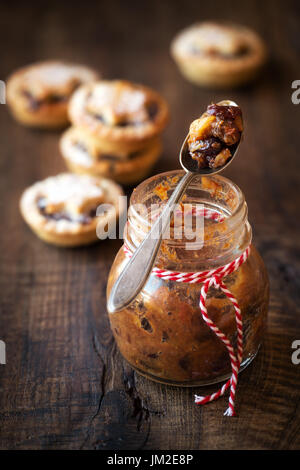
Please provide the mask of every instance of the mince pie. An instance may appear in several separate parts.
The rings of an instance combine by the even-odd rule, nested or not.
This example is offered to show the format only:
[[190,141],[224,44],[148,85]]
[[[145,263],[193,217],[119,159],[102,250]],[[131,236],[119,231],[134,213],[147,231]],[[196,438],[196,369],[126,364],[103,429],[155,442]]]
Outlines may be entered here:
[[152,139],[150,143],[141,149],[131,152],[114,152],[101,150],[96,139],[75,127],[70,127],[62,136],[60,142],[60,149],[66,164],[69,170],[75,173],[102,176],[112,179],[122,184],[129,185],[145,178],[157,160],[162,151],[161,138]]
[[47,61],[34,64],[23,68],[15,72],[9,79],[7,85],[7,95],[8,103],[15,118],[23,124],[34,127],[49,128],[53,128],[65,126],[68,122],[68,115],[67,110],[70,97],[77,87],[84,83],[97,80],[99,75],[94,71],[84,66],[55,61]]
[[137,85],[124,80],[115,80],[113,81],[102,81],[80,87],[74,95],[70,103],[69,112],[72,123],[77,126],[82,127],[89,133],[95,135],[98,139],[114,143],[118,142],[123,147],[128,146],[128,150],[138,147],[142,143],[160,134],[167,122],[168,118],[168,107],[164,99],[156,92],[151,89],[141,85]]
[[77,173],[85,173],[93,175],[103,175],[124,184],[132,184],[146,177],[161,153],[161,142],[160,135],[166,124],[169,116],[168,107],[164,99],[156,92],[144,86],[121,80],[103,81],[84,85],[75,92],[70,102],[69,113],[73,126],[62,135],[60,149],[69,169]]
[[69,173],[62,173],[34,184],[23,192],[20,203],[20,210],[25,220],[32,229],[40,238],[49,243],[61,246],[75,246],[88,244],[97,241],[96,229],[100,226],[103,228],[109,225],[122,209],[122,199],[118,198],[123,194],[122,189],[115,183],[107,179],[93,177],[86,175],[77,175]]
[[216,87],[231,87],[238,86],[254,78],[266,59],[266,48],[262,39],[253,31],[245,27],[229,23],[215,22],[204,22],[193,25],[179,33],[172,42],[171,49],[172,56],[178,65],[181,71],[186,78],[198,85]]

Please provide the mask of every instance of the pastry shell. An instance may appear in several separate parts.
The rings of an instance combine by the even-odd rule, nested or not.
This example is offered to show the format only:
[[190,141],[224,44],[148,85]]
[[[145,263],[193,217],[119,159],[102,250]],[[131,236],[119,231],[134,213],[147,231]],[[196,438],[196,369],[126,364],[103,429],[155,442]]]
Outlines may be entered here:
[[[95,71],[87,67],[58,61],[46,61],[33,64],[22,68],[13,73],[8,79],[7,84],[7,102],[15,119],[24,125],[31,127],[44,128],[59,128],[65,126],[68,122],[68,103],[71,95],[79,84],[96,80],[100,77]],[[46,98],[52,95],[61,98],[49,102]],[[35,103],[35,107],[30,105],[31,99]],[[51,75],[51,79],[47,78]]]
[[[69,109],[70,120],[74,125],[83,128],[86,132],[95,136],[99,141],[121,145],[128,150],[132,150],[161,133],[168,121],[169,117],[168,105],[164,99],[155,91],[145,86],[131,83],[123,80],[108,81],[104,81],[83,85],[74,94],[70,102]],[[131,124],[124,127],[119,125],[110,125],[100,120],[88,110],[88,104],[94,93],[101,91],[101,87],[123,87],[133,92],[137,92],[144,96],[146,101],[155,103],[158,108],[154,117],[136,125]],[[106,116],[109,111],[109,106],[105,107]],[[103,107],[98,111],[103,113]]]
[[[263,41],[255,32],[248,28],[237,25],[218,23],[198,23],[180,32],[174,39],[171,44],[171,54],[185,78],[197,85],[208,87],[225,88],[229,88],[241,85],[254,79],[259,71],[266,61],[267,54],[266,47]],[[192,50],[191,46],[193,42],[193,35],[197,35],[197,31],[204,26],[207,28],[210,24],[214,28],[219,28],[221,32],[223,28],[231,29],[233,34],[238,34],[242,39],[247,50],[244,54],[239,55],[225,56],[221,54],[196,53]]]
[[[96,152],[89,139],[85,137],[84,133],[78,131],[76,127],[70,127],[62,136],[60,142],[60,149],[68,169],[74,173],[101,176],[112,179],[122,184],[129,185],[142,180],[147,176],[158,159],[162,151],[161,139],[157,136],[142,149],[136,152],[134,156],[108,157],[106,151],[102,152],[97,148]],[[75,147],[74,142],[78,141],[79,137],[87,151]],[[101,159],[101,153],[104,155]]]
[[[96,230],[100,227],[110,227],[116,217],[118,218],[125,209],[124,199],[119,197],[124,194],[120,186],[108,179],[75,175],[71,176],[77,180],[77,184],[80,184],[80,178],[90,178],[91,184],[95,184],[100,187],[103,195],[100,204],[109,204],[107,211],[99,216],[92,217],[90,223],[82,224],[78,222],[49,219],[41,213],[37,204],[38,200],[43,192],[44,185],[51,179],[59,177],[70,176],[70,173],[64,173],[54,177],[50,177],[43,181],[40,181],[27,188],[23,193],[20,200],[20,211],[25,221],[39,238],[48,243],[65,247],[71,247],[88,244],[98,241]],[[82,207],[86,207],[84,199]]]

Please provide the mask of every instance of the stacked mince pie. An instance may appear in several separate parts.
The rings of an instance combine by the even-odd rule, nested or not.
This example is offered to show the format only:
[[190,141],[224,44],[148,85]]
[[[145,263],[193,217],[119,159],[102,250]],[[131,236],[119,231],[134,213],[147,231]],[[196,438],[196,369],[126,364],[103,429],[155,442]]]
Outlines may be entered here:
[[144,178],[149,172],[161,153],[162,148],[160,135],[168,120],[168,107],[164,99],[152,89],[123,80],[116,80],[112,81],[101,81],[81,86],[73,95],[69,107],[69,116],[73,125],[63,134],[60,144],[61,151],[67,166],[72,172],[97,176],[104,176],[124,184],[132,184]]

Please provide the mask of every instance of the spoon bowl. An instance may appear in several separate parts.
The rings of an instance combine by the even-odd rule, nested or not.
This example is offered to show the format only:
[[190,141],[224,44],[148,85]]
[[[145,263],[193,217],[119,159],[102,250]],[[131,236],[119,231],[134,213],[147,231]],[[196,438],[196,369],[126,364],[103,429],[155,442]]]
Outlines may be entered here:
[[[219,167],[215,168],[200,168],[196,160],[192,158],[189,152],[188,143],[189,133],[185,139],[181,148],[179,157],[180,163],[183,169],[187,172],[195,173],[203,175],[212,175],[224,170],[232,161],[235,156],[236,156],[237,150],[239,146],[240,141],[235,145],[231,146],[232,155],[225,164]],[[218,101],[217,105],[222,106],[239,106],[234,101],[228,100],[223,100],[219,102]]]

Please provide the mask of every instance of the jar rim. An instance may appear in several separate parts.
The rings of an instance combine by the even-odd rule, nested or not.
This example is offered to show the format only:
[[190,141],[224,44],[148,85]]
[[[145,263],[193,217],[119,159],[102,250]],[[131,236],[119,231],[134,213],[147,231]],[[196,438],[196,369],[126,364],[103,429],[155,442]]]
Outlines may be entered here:
[[[130,198],[130,208],[134,215],[139,221],[147,226],[151,226],[151,222],[145,219],[135,208],[136,204],[139,204],[140,202],[136,200],[138,194],[150,184],[150,182],[154,180],[159,177],[165,177],[166,179],[175,176],[183,175],[185,174],[184,170],[178,169],[160,173],[148,178],[139,184],[135,189],[132,194]],[[243,193],[236,183],[225,177],[218,174],[209,177],[205,176],[205,178],[209,178],[216,182],[228,184],[235,192],[238,200],[238,203],[234,209],[231,213],[226,213],[226,220],[230,222],[234,220],[238,216],[245,205],[245,198]]]
[[[251,243],[252,233],[247,217],[248,211],[244,196],[239,187],[226,177],[215,175],[200,181],[203,185],[197,183],[197,176],[189,187],[187,204],[196,204],[198,199],[203,208],[207,208],[211,210],[216,210],[222,217],[212,225],[204,223],[202,237],[188,245],[187,238],[165,238],[162,244],[163,248],[162,252],[166,255],[169,253],[169,261],[167,269],[178,269],[171,266],[174,261],[173,256],[176,252],[176,260],[183,256],[188,249],[190,262],[206,270],[206,264],[216,266],[223,265],[235,258]],[[169,190],[178,183],[178,179],[184,175],[184,171],[174,170],[158,174],[142,182],[134,191],[130,199],[130,206],[128,214],[128,221],[125,227],[124,237],[127,248],[133,252],[145,237],[153,222],[149,218],[148,208],[156,201],[163,204],[169,197]],[[160,185],[164,180],[168,184],[164,186],[165,193],[161,194]],[[186,263],[185,270],[190,270]]]

